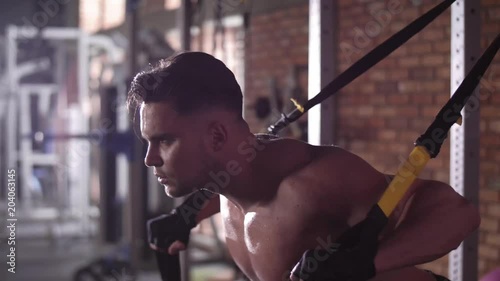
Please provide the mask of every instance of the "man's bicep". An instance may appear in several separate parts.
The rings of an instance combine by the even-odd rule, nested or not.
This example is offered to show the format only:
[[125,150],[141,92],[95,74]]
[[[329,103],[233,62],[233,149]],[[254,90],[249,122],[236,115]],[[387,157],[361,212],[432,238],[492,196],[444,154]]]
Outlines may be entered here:
[[[423,180],[419,179],[416,179],[404,194],[389,217],[388,228],[394,229],[399,225],[406,215],[413,201],[413,199],[416,189],[423,184]],[[394,175],[385,175],[388,180],[386,186],[388,187],[390,183],[394,177]]]
[[[372,207],[378,203],[395,175],[381,173],[366,161],[357,155],[347,152],[344,168],[349,170],[344,171],[345,179],[345,196],[350,203],[348,207],[352,210],[349,219],[349,225],[352,225],[364,219]],[[386,228],[389,231],[397,226],[405,215],[409,206],[411,205],[411,199],[415,191],[422,180],[417,179],[403,196],[390,216],[388,224]]]
[[408,210],[402,220],[409,218],[418,218],[420,213],[424,213],[428,210],[432,210],[440,206],[449,206],[453,207],[458,205],[469,204],[467,200],[455,191],[452,187],[445,183],[433,180],[419,180],[417,179],[412,191],[412,202],[404,208]]

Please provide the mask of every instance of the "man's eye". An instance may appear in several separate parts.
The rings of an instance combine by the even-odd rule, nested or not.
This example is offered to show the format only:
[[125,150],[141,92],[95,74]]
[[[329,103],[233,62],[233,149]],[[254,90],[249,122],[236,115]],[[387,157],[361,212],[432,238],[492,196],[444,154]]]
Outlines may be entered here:
[[165,139],[161,139],[160,142],[160,143],[169,145],[174,142],[173,138],[163,138]]

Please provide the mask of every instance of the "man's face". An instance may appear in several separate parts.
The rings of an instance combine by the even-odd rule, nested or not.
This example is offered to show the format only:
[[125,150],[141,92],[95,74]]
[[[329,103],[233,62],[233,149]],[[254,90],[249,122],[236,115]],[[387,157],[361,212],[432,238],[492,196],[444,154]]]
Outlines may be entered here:
[[203,145],[203,122],[196,120],[196,116],[181,116],[173,109],[169,103],[163,102],[155,102],[141,105],[140,114],[140,128],[142,136],[148,143],[148,148],[145,160],[146,167],[154,167],[154,171],[159,181],[165,188],[165,192],[172,197],[178,197],[186,195],[203,186],[209,173],[208,157]]

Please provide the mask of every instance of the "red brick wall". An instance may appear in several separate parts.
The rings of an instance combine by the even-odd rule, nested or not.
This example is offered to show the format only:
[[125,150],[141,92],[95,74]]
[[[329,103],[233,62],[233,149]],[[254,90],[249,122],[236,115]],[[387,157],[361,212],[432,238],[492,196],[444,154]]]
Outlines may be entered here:
[[[268,125],[265,121],[256,118],[254,107],[257,98],[263,96],[269,96],[271,91],[268,80],[272,77],[276,77],[278,88],[284,89],[287,85],[290,68],[296,65],[306,65],[308,58],[308,5],[298,5],[285,10],[280,10],[269,14],[259,15],[251,18],[251,24],[247,39],[246,64],[246,82],[244,103],[247,110],[245,116],[251,127],[254,132],[263,132]],[[302,81],[302,87],[305,98],[307,98],[307,81]],[[276,116],[276,120],[280,116]]]
[[[479,266],[482,272],[487,272],[496,267],[500,266],[500,171],[500,62],[500,57],[497,53],[497,56],[482,80],[480,92],[481,108],[481,149],[481,169],[480,196],[481,204],[480,208],[482,220],[480,235],[480,257]],[[482,7],[481,14],[482,23],[481,30],[482,37],[481,44],[483,50],[488,46],[500,31],[500,2],[496,0],[481,0]]]
[[[337,135],[337,144],[361,156],[379,170],[388,173],[395,172],[402,159],[406,157],[413,147],[413,142],[427,127],[449,97],[450,87],[450,9],[407,43],[343,90],[336,97],[339,107],[335,127]],[[273,74],[279,78],[283,84],[286,77],[286,67],[292,63],[307,63],[307,46],[308,6],[304,5],[253,17],[249,42],[251,46],[247,54],[246,93],[245,100],[250,106],[246,117],[254,131],[260,131],[264,125],[254,116],[251,106],[256,97],[269,94],[266,79]],[[480,192],[482,224],[480,230],[480,277],[500,264],[500,61],[498,54],[481,83],[481,180]],[[337,74],[344,70],[354,62],[391,35],[434,6],[440,1],[379,0],[339,0],[337,68]],[[496,0],[481,0],[481,43],[483,51],[500,30],[500,2]],[[423,172],[421,177],[449,182],[449,140],[443,147],[440,155],[431,161]],[[440,274],[447,275],[447,256],[423,266]]]

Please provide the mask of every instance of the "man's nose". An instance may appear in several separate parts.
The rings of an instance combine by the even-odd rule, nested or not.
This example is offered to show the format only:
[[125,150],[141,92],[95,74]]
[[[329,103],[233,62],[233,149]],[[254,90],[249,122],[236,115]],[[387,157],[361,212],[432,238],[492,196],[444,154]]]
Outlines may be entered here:
[[145,157],[144,162],[147,167],[157,167],[162,166],[162,160],[157,149],[151,146],[149,146]]

